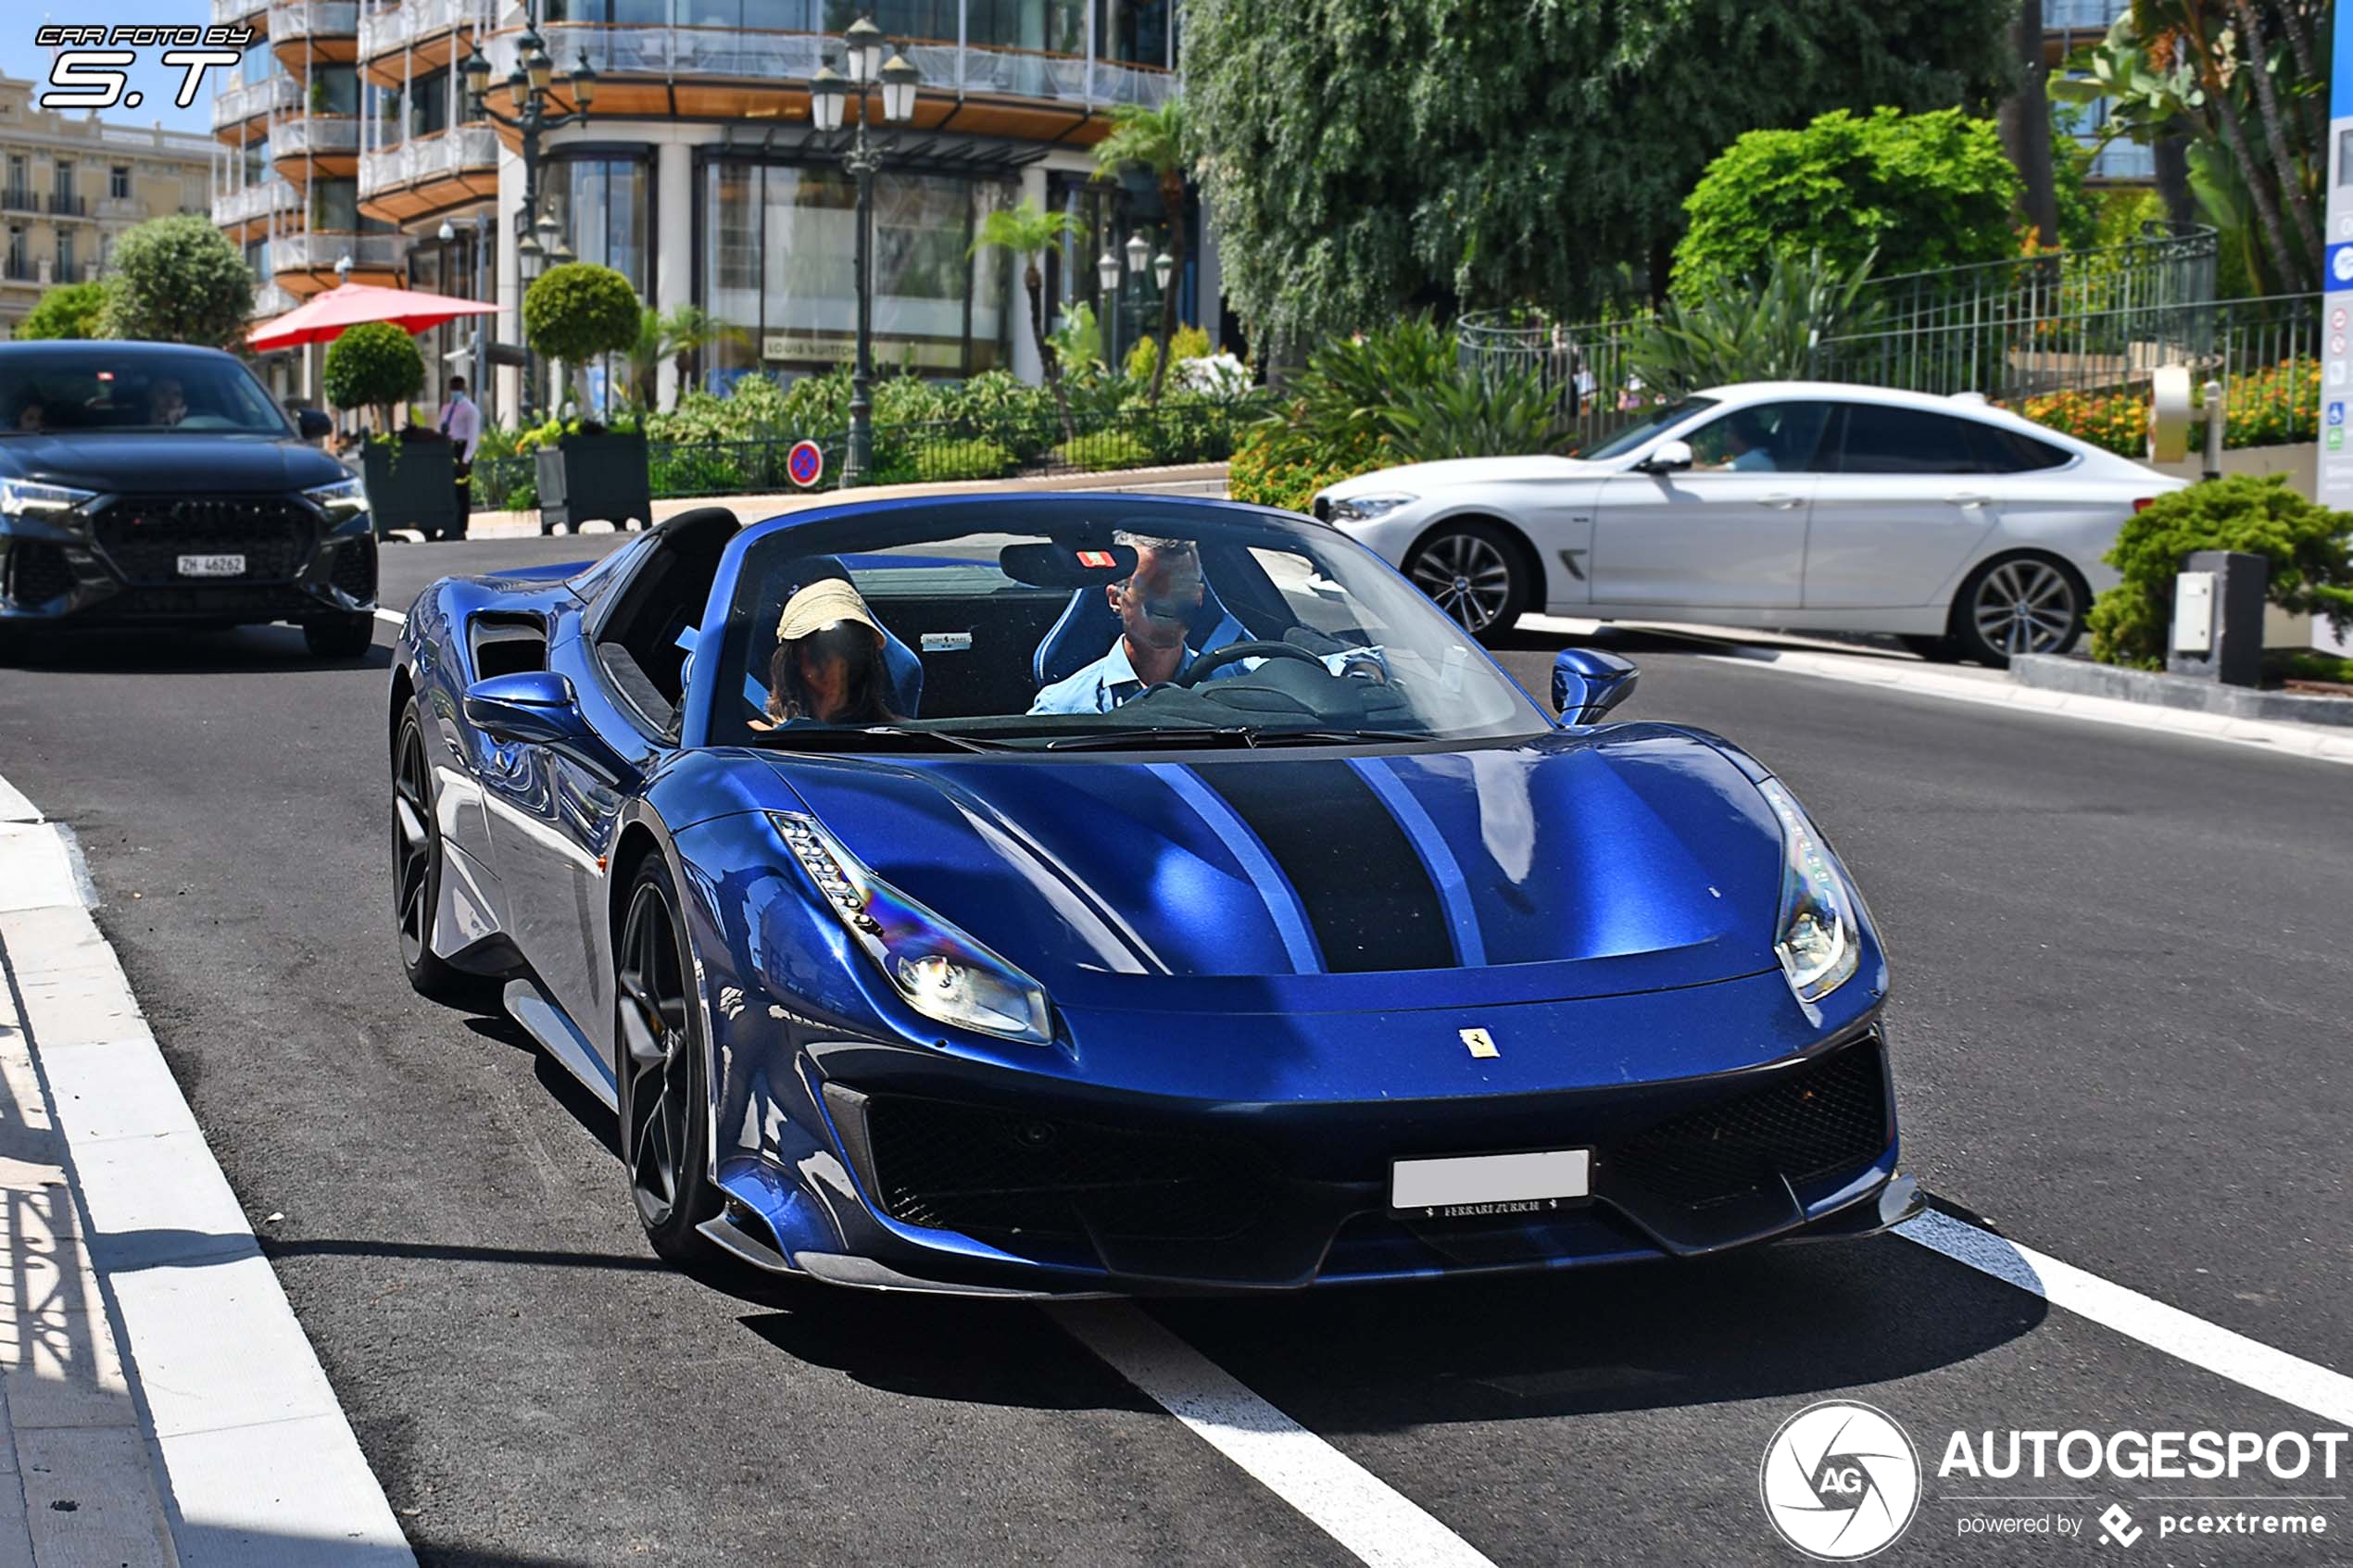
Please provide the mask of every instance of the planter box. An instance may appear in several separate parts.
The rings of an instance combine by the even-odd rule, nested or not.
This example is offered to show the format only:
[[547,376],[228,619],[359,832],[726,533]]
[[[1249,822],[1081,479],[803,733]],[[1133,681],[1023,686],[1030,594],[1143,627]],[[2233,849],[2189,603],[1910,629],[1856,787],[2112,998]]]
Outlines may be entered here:
[[576,533],[583,521],[604,521],[623,531],[633,520],[641,527],[650,526],[651,503],[648,444],[642,432],[564,435],[554,447],[541,447],[535,455],[541,528],[543,535],[564,530]]
[[466,519],[456,488],[453,444],[437,433],[419,432],[412,435],[406,433],[390,444],[370,441],[362,447],[362,472],[374,531],[380,538],[394,529],[414,529],[429,539],[464,536]]

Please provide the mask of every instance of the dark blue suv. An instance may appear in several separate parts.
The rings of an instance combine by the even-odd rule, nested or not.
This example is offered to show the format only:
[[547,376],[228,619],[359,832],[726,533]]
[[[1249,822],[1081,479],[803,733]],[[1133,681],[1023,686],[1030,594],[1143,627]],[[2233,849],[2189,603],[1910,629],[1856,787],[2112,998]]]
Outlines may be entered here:
[[282,621],[299,624],[315,657],[359,659],[371,646],[377,584],[377,548],[360,481],[309,441],[327,432],[326,416],[307,408],[290,420],[240,360],[224,352],[176,345],[104,341],[0,343],[0,640],[49,625],[173,625],[208,628]]

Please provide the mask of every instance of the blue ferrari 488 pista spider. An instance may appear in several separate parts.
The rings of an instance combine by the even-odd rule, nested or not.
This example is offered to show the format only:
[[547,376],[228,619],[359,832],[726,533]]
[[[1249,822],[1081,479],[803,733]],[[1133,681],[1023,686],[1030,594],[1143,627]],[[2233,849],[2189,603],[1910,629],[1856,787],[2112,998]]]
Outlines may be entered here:
[[1605,720],[1635,678],[1624,659],[1572,648],[1554,667],[1554,720],[1406,580],[1327,525],[1227,502],[1064,494],[846,502],[746,526],[719,508],[681,514],[595,565],[439,582],[414,604],[397,643],[388,712],[398,942],[419,992],[507,1012],[615,1112],[628,1185],[654,1248],[851,1285],[1002,1295],[1275,1288],[1699,1254],[1779,1236],[1867,1234],[1908,1215],[1881,1019],[1887,967],[1863,901],[1820,831],[1771,772],[1724,739],[1667,723]]

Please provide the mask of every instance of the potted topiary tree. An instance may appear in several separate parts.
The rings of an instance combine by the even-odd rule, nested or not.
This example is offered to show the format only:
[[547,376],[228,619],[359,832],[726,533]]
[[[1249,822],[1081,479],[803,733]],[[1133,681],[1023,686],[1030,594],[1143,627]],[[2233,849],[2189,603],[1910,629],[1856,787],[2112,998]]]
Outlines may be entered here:
[[322,385],[329,401],[339,408],[371,409],[376,427],[362,445],[362,472],[375,530],[380,537],[393,529],[415,529],[429,539],[462,535],[463,519],[457,503],[452,445],[436,433],[413,428],[396,433],[392,428],[392,408],[413,398],[424,385],[424,366],[412,336],[390,322],[368,322],[350,327],[329,346],[322,366]]
[[[576,533],[582,521],[601,519],[623,529],[633,518],[642,526],[651,523],[648,454],[642,429],[610,430],[590,419],[562,421],[556,434],[537,448],[535,458],[543,534],[565,529]],[[536,352],[573,368],[605,355],[627,352],[637,344],[643,307],[626,278],[610,268],[577,262],[553,267],[529,286],[522,308],[526,342]]]

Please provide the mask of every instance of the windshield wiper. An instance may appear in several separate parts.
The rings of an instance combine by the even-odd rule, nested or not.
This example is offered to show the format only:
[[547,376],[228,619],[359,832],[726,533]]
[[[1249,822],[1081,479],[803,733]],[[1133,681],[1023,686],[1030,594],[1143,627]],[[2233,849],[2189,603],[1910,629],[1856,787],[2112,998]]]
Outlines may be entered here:
[[1262,746],[1291,744],[1307,745],[1424,741],[1435,738],[1428,734],[1370,729],[1320,729],[1262,730],[1256,733],[1255,744]]
[[1093,731],[1057,736],[1045,742],[1044,750],[1111,749],[1132,746],[1148,747],[1189,746],[1222,746],[1255,745],[1259,733],[1247,726],[1159,726],[1125,728],[1110,731]]

